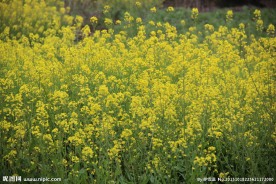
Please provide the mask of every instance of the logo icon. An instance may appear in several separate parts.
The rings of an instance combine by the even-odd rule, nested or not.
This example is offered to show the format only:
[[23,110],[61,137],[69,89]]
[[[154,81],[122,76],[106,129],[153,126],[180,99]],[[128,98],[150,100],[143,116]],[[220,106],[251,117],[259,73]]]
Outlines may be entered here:
[[21,176],[3,176],[2,181],[5,182],[21,182]]

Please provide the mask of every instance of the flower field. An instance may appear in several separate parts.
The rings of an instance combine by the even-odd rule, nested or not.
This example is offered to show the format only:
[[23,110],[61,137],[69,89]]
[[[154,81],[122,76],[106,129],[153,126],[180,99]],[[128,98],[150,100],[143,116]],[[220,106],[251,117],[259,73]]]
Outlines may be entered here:
[[[1,1],[0,6],[2,23],[0,29],[0,155],[1,159],[0,172],[3,176],[18,175],[24,177],[60,177],[64,183],[197,183],[197,178],[210,177],[220,178],[237,177],[276,178],[276,135],[275,116],[276,42],[274,25],[264,21],[260,10],[251,11],[252,22],[250,26],[244,22],[235,23],[235,11],[225,11],[218,27],[206,22],[202,27],[199,21],[201,13],[196,9],[192,9],[188,17],[183,17],[176,27],[173,22],[154,20],[154,15],[160,10],[154,7],[148,10],[151,20],[136,16],[126,11],[120,20],[113,20],[108,14],[110,7],[105,5],[103,18],[93,16],[85,26],[82,16],[72,16],[62,3],[52,0],[48,4],[43,1],[27,0],[23,6],[22,1]],[[173,15],[175,11],[172,6],[164,10],[164,14]],[[105,27],[98,29],[100,22]],[[32,17],[30,12],[37,12]]]

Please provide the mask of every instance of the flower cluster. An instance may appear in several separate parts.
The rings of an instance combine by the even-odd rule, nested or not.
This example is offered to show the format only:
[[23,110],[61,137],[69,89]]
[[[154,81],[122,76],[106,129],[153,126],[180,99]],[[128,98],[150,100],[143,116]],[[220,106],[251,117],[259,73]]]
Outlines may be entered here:
[[[221,177],[254,175],[269,176],[275,165],[275,145],[276,133],[274,116],[276,112],[275,103],[275,28],[271,23],[266,32],[270,34],[260,37],[246,34],[244,24],[235,25],[221,25],[217,28],[210,24],[206,23],[202,32],[196,25],[189,28],[185,34],[180,34],[177,28],[168,22],[145,21],[126,12],[122,20],[115,21],[127,27],[117,33],[112,29],[116,26],[110,18],[103,19],[109,30],[95,30],[91,33],[89,25],[81,26],[84,18],[77,16],[73,25],[55,27],[57,19],[52,19],[54,33],[42,36],[36,32],[28,37],[24,36],[19,39],[10,39],[10,33],[15,28],[10,25],[1,30],[0,51],[0,97],[1,171],[8,176],[19,174],[28,177],[35,177],[44,173],[49,177],[62,177],[70,183],[182,183],[195,183],[196,179],[203,176]],[[80,26],[84,39],[76,41],[76,26]],[[192,21],[198,18],[198,9],[192,9]],[[91,16],[90,23],[95,26],[98,22],[98,18]],[[134,26],[137,32],[128,32],[128,26]],[[229,22],[234,16],[230,10],[227,14]],[[255,16],[260,21],[260,12],[256,11]],[[168,8],[168,13],[173,14],[174,8]],[[105,7],[106,15],[112,7]],[[14,1],[9,5],[15,9],[14,3],[20,1]],[[156,12],[156,7],[148,11]],[[183,17],[182,26],[186,23]],[[24,10],[29,8],[27,3]]]

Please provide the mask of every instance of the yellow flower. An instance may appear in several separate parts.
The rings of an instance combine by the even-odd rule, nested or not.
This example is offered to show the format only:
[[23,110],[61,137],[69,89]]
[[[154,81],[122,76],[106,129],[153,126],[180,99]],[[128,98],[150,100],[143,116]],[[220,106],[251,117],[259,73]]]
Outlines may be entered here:
[[174,10],[175,9],[171,6],[169,6],[166,11],[169,12],[173,12]]
[[243,30],[245,29],[245,25],[242,23],[240,23],[239,26],[240,29]]
[[263,20],[259,19],[258,21],[257,19],[256,26],[257,31],[260,31],[260,33],[263,29]]
[[104,20],[104,24],[107,26],[109,26],[113,24],[113,23],[112,19],[106,18]]
[[20,124],[18,126],[17,124],[14,128],[15,131],[16,129],[16,134],[14,135],[18,138],[23,139],[25,135],[26,131],[25,133],[25,129],[24,125]]
[[40,151],[41,151],[39,147],[35,146],[33,149],[35,152],[40,153]]
[[134,19],[133,15],[132,17],[131,14],[129,12],[125,12],[124,15],[124,20],[129,23],[133,21]]
[[60,8],[60,10],[61,14],[65,14],[66,13],[66,9],[64,7]]
[[266,32],[267,32],[268,35],[274,35],[275,33],[275,26],[273,24],[269,24],[269,25]]
[[82,151],[82,159],[86,161],[88,159],[93,157],[93,151],[89,146],[88,148],[87,146],[83,148]]
[[86,37],[90,35],[91,31],[90,32],[90,27],[87,25],[86,25],[81,29],[83,30],[81,30],[84,36]]
[[142,23],[142,19],[139,17],[137,18],[136,19],[136,23]]
[[141,7],[141,2],[137,2],[139,1],[135,2],[135,4],[137,7]]
[[132,136],[132,131],[129,129],[124,129],[122,133],[121,134],[121,138],[125,138],[126,139],[131,136]]
[[192,11],[191,18],[194,20],[196,20],[198,16],[199,12],[197,8],[193,8]]
[[210,32],[214,32],[214,26],[209,24],[205,24],[204,26],[205,30],[209,31]]
[[5,120],[0,122],[0,126],[2,130],[7,132],[11,127],[12,126],[11,123]]
[[222,171],[219,175],[219,178],[227,178],[229,174],[229,172],[223,173]]
[[216,150],[217,149],[213,146],[212,146],[208,148],[208,151],[212,152]]
[[159,168],[160,162],[160,158],[158,157],[154,157],[152,161],[152,163],[156,169]]
[[44,136],[43,134],[43,139],[45,142],[52,143],[53,142],[51,134],[45,134]]
[[118,155],[122,147],[120,142],[116,140],[113,141],[114,145],[110,150],[109,148],[108,154],[111,159],[115,159],[116,161],[120,162],[120,160],[119,155]]
[[157,10],[156,7],[152,7],[150,10],[152,13],[156,13]]
[[62,163],[65,167],[66,165],[67,167],[68,163],[66,159],[62,159]]
[[72,155],[71,160],[73,163],[78,163],[80,161],[78,157],[77,156],[73,156]]
[[162,23],[161,22],[157,22],[156,26],[158,27],[162,27]]
[[93,16],[90,18],[90,22],[93,24],[97,24],[98,22],[98,18],[94,16]]
[[107,86],[106,85],[102,85],[100,86],[99,87],[98,94],[100,97],[107,96],[109,94],[109,90]]
[[58,128],[54,128],[52,131],[52,133],[57,134],[59,132]]
[[155,31],[151,31],[150,34],[150,35],[154,37],[155,35],[156,37],[156,32]]
[[17,151],[15,150],[11,150],[8,154],[3,157],[4,160],[7,160],[12,162],[12,160],[16,157],[17,153]]
[[222,136],[223,134],[222,133],[218,131],[214,131],[213,133],[215,134],[216,138],[218,138]]
[[232,10],[228,10],[226,16],[226,20],[227,22],[231,22],[233,19],[233,11]]
[[80,136],[74,135],[76,136],[70,136],[68,139],[69,142],[73,144],[72,145],[78,146],[82,144],[83,142],[82,138],[78,137]]
[[155,26],[155,22],[151,20],[149,22],[150,25]]
[[254,16],[256,21],[257,20],[261,19],[261,11],[257,9],[254,11]]
[[109,5],[105,5],[104,8],[103,13],[106,14],[110,12],[110,6]]
[[121,25],[121,20],[116,20],[115,24],[117,25]]
[[83,18],[82,16],[77,15],[75,19],[76,23],[77,28],[78,27],[81,27],[82,24],[84,19]]
[[[26,174],[34,173],[38,168],[44,173],[58,172],[58,166],[63,166],[65,175],[86,181],[103,173],[113,182],[122,174],[121,165],[130,166],[136,165],[139,171],[152,174],[158,182],[161,176],[166,176],[165,180],[173,179],[173,172],[190,172],[184,168],[175,167],[185,159],[195,176],[208,173],[227,177],[236,173],[225,173],[223,164],[233,165],[234,159],[240,160],[241,156],[236,148],[228,145],[237,144],[237,148],[244,147],[244,162],[257,162],[249,151],[253,149],[258,155],[264,146],[269,151],[273,150],[276,137],[276,131],[272,117],[276,107],[272,99],[275,90],[274,65],[275,25],[270,24],[266,29],[268,35],[245,31],[245,24],[234,26],[230,24],[215,27],[209,24],[204,25],[204,31],[195,23],[199,15],[198,9],[193,9],[190,16],[194,24],[185,26],[185,20],[181,20],[181,30],[161,19],[150,19],[144,24],[142,18],[132,16],[130,11],[125,13],[121,21],[117,19],[116,24],[123,24],[112,29],[113,21],[110,7],[104,7],[105,15],[103,19],[108,29],[94,30],[99,20],[94,16],[90,18],[90,25],[84,25],[81,16],[75,19],[68,14],[68,8],[61,4],[53,6],[57,0],[52,0],[51,7],[47,9],[49,2],[39,0],[7,1],[0,3],[1,15],[4,21],[0,26],[0,56],[1,60],[0,81],[0,128],[4,170],[19,171],[22,167],[22,160],[26,160],[31,165],[22,172]],[[257,29],[263,33],[265,25],[261,18],[261,12],[256,11],[254,15]],[[155,0],[142,4],[134,1],[126,0],[130,5],[148,8],[154,5]],[[222,160],[218,158],[223,147],[225,154],[234,158]],[[234,13],[230,10],[225,14],[227,22],[232,21]],[[37,163],[42,158],[47,167],[38,167]],[[55,162],[45,157],[60,158]],[[89,26],[94,26],[92,35]],[[150,12],[158,11],[154,6]],[[96,182],[100,183],[102,178],[97,178]],[[193,157],[193,150],[198,152]],[[79,35],[85,38],[78,40]],[[173,11],[172,7],[166,11]]]
[[9,36],[10,32],[10,27],[5,27],[3,34],[7,37]]
[[153,149],[157,149],[159,147],[163,146],[163,141],[161,139],[157,138],[152,138]]

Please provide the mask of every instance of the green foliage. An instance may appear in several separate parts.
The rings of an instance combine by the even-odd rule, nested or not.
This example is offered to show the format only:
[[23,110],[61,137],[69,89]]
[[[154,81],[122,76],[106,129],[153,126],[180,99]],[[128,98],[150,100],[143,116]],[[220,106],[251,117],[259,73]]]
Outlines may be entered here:
[[[103,14],[107,15],[113,19],[117,19],[121,17],[125,11],[130,11],[134,15],[140,16],[147,12],[149,8],[156,6],[157,7],[162,7],[163,1],[165,0],[136,0],[138,1],[132,0],[65,0],[65,4],[70,7],[71,7],[71,14],[75,15],[78,14],[88,18],[94,15],[98,16],[98,17],[103,15],[101,14]],[[107,5],[108,7],[108,12],[107,9]]]
[[[233,19],[227,23],[226,13],[228,9],[219,9],[213,12],[200,12],[196,20],[191,19],[192,10],[183,8],[177,8],[172,12],[168,12],[167,9],[159,9],[154,13],[149,11],[148,13],[138,17],[134,15],[130,12],[128,16],[132,17],[132,22],[124,21],[125,17],[121,17],[121,24],[117,25],[115,24],[112,28],[118,33],[123,30],[127,32],[129,36],[133,36],[137,34],[138,30],[138,24],[136,24],[137,18],[141,18],[142,22],[148,25],[146,31],[148,35],[153,30],[159,29],[163,31],[163,26],[158,26],[158,23],[163,23],[167,22],[174,26],[179,34],[185,34],[190,31],[192,27],[196,26],[195,32],[197,32],[199,37],[205,37],[205,29],[206,24],[211,25],[217,30],[222,24],[230,28],[236,27],[237,29],[241,23],[244,24],[244,29],[247,35],[253,34],[258,37],[259,36],[266,36],[267,34],[266,30],[270,24],[276,25],[276,19],[273,18],[276,16],[276,9],[263,9],[262,12],[261,18],[263,22],[263,27],[261,31],[256,30],[257,23],[255,19],[253,18],[255,9],[244,7],[242,11],[233,11]],[[150,25],[153,21],[154,25]]]

